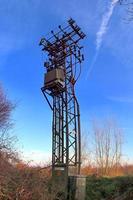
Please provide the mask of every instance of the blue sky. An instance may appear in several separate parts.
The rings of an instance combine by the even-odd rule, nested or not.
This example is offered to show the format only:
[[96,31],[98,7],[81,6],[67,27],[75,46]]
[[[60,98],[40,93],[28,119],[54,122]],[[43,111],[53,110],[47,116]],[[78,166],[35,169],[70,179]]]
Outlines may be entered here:
[[102,44],[95,64],[87,80],[86,75],[88,71],[96,52],[96,34],[98,31],[104,14],[107,10],[110,1],[96,0],[70,0],[72,1],[58,0],[54,1],[50,0],[25,0],[21,1],[15,0],[0,0],[0,80],[6,92],[11,100],[17,102],[17,107],[13,116],[15,124],[14,129],[14,134],[18,135],[20,147],[25,152],[39,152],[46,155],[51,151],[51,126],[52,114],[40,90],[43,83],[43,61],[46,57],[42,53],[38,44],[41,37],[46,34],[57,26],[63,23],[70,17],[75,19],[87,36],[83,43],[84,47],[85,61],[82,67],[82,74],[76,88],[77,95],[80,103],[81,114],[82,130],[87,134],[90,129],[92,119],[96,118],[101,119],[112,117],[116,119],[119,125],[123,128],[125,137],[124,151],[130,158],[132,157],[133,125],[133,58],[132,54],[133,50],[133,23],[128,24],[122,19],[126,17],[125,7],[116,6],[112,16],[106,33],[103,38]]

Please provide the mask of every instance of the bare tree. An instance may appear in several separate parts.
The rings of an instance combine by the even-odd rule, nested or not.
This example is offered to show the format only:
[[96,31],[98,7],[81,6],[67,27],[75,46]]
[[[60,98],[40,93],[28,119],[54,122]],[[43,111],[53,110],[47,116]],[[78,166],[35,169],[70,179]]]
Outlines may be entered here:
[[[9,131],[12,127],[12,123],[11,116],[12,110],[14,109],[14,105],[9,101],[3,91],[2,87],[0,85],[0,199],[3,199],[7,197],[4,197],[8,183],[12,177],[13,168],[12,163],[17,160],[17,155],[15,149],[16,137],[12,136]],[[9,197],[8,199],[10,199]]]
[[82,151],[81,156],[82,167],[88,165],[86,166],[92,165],[92,151],[90,143],[90,137],[89,139],[90,134],[88,133],[89,134],[82,133],[81,147]]
[[3,91],[2,87],[0,85],[0,131],[4,126],[5,128],[8,124],[8,128],[10,123],[11,125],[11,121],[10,119],[11,113],[14,108],[14,106],[7,98]]
[[111,168],[115,169],[116,176],[117,174],[117,170],[119,165],[120,165],[122,157],[122,131],[121,129],[117,127],[116,123],[111,120],[107,120],[109,121],[103,122],[105,123],[101,125],[103,126],[99,126],[98,123],[94,123],[93,127],[94,143],[93,147],[94,153],[94,157],[97,168],[100,175],[109,175],[109,172]]
[[11,101],[9,101],[3,91],[2,87],[0,85],[0,154],[1,152],[9,156],[10,155],[13,153],[14,149],[14,145],[16,141],[16,137],[10,135],[9,132],[9,131],[12,127],[12,125],[11,114],[15,107],[16,106],[12,104]]
[[128,22],[129,22],[133,21],[133,0],[119,0],[119,3],[120,5],[125,7],[126,13],[126,17],[123,18]]

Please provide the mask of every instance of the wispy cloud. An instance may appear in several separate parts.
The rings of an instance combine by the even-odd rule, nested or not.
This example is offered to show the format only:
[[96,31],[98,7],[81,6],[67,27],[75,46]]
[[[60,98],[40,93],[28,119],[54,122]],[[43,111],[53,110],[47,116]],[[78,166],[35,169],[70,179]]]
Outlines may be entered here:
[[107,10],[103,16],[101,24],[99,29],[96,34],[96,51],[95,55],[93,59],[90,67],[87,74],[87,79],[93,69],[94,66],[96,62],[99,52],[100,49],[105,35],[107,31],[111,17],[112,17],[114,9],[116,5],[119,0],[112,0],[109,5],[107,9]]
[[123,103],[133,103],[133,97],[130,97],[126,96],[128,97],[124,96],[117,96],[119,97],[114,96],[110,96],[106,99],[113,101]]
[[28,151],[24,151],[22,158],[23,160],[31,165],[38,165],[43,166],[45,164],[49,164],[51,161],[51,154],[50,152],[46,152],[39,150],[34,150],[27,152]]
[[106,13],[103,15],[102,21],[99,29],[97,33],[96,34],[96,49],[98,52],[102,44],[105,33],[106,34],[110,20],[113,14],[114,9],[118,1],[119,0],[113,0],[111,1]]

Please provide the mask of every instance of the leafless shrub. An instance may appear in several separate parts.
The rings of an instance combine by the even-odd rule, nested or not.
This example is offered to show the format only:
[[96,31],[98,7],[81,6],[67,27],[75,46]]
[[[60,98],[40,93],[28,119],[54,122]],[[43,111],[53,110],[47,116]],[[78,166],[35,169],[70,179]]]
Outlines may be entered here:
[[128,23],[132,21],[133,21],[133,0],[119,0],[120,5],[123,6],[124,6],[126,13],[126,17],[125,15],[124,20]]
[[117,170],[119,165],[120,165],[122,157],[122,129],[117,127],[116,123],[115,122],[111,120],[106,120],[108,121],[104,122],[103,126],[100,126],[96,123],[94,123],[93,131],[94,133],[94,155],[96,163],[97,166],[100,171],[99,173],[102,175],[109,175],[109,173],[110,169],[115,168],[116,172],[116,176],[117,174]]

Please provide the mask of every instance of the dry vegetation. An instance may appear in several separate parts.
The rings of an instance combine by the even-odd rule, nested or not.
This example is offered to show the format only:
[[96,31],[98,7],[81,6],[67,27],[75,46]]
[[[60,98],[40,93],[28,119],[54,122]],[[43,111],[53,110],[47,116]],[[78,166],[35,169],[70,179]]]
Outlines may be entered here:
[[[15,137],[10,134],[10,130],[12,129],[12,125],[11,114],[15,107],[7,98],[4,93],[1,87],[0,88],[0,200],[38,200],[36,199],[43,200],[52,200],[55,196],[57,192],[54,187],[50,186],[51,185],[50,178],[50,169],[42,169],[39,167],[31,167],[23,163],[19,158],[19,156],[16,149],[15,150],[16,137]],[[53,190],[54,192],[51,191]]]
[[116,171],[116,166],[113,167],[109,169],[109,171],[108,176],[106,174],[104,175],[99,174],[99,173],[97,172],[101,170],[97,168],[98,167],[90,166],[86,166],[82,167],[81,172],[84,175],[91,176],[93,175],[95,177],[101,177],[103,176],[108,177],[125,176],[133,176],[133,165],[130,165],[129,164],[125,165],[117,166],[117,170]]

